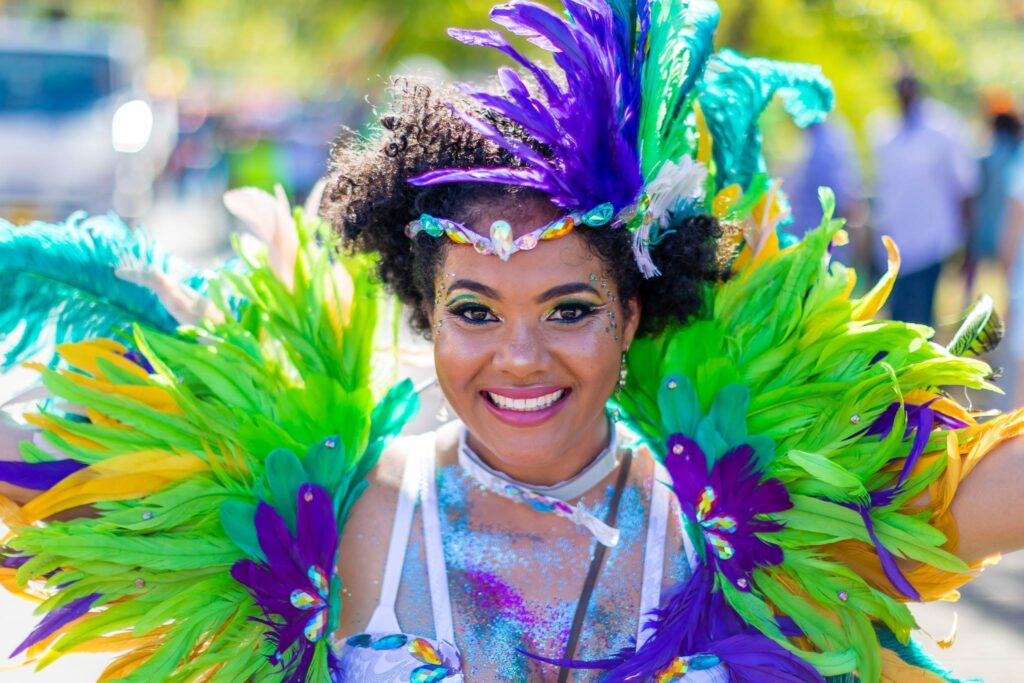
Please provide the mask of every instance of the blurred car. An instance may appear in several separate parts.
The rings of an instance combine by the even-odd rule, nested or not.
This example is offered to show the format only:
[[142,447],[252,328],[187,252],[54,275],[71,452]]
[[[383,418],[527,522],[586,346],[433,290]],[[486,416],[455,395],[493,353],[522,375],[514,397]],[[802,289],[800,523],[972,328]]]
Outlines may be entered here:
[[173,104],[152,102],[140,88],[144,55],[141,33],[127,27],[59,21],[0,20],[0,215],[19,223],[31,219],[60,219],[79,207],[95,213],[113,210],[130,218],[142,214],[151,200],[153,183],[166,163],[174,141],[176,115]]

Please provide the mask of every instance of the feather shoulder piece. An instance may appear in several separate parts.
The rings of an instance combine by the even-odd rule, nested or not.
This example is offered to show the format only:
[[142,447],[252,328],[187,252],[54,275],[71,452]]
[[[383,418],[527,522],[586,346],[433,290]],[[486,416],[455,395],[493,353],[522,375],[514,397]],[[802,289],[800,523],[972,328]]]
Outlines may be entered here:
[[[948,507],[956,485],[985,452],[1024,428],[1024,416],[1017,413],[985,419],[958,405],[949,394],[954,388],[991,389],[987,364],[932,343],[928,327],[874,319],[889,292],[900,260],[890,242],[890,272],[863,299],[852,299],[854,272],[829,258],[830,245],[840,234],[842,222],[832,218],[834,198],[823,189],[824,222],[801,243],[785,249],[764,239],[755,258],[751,243],[732,279],[707,288],[704,314],[655,338],[636,339],[628,355],[629,380],[619,399],[621,413],[647,441],[669,472],[693,553],[694,577],[677,587],[649,618],[650,636],[636,647],[606,662],[610,680],[670,680],[671,671],[724,665],[729,681],[811,681],[854,673],[863,681],[880,681],[917,626],[904,602],[943,597],[977,573],[955,556]],[[990,312],[983,301],[970,317],[953,349],[970,349]],[[926,491],[931,503],[917,502]]]
[[[40,369],[45,386],[58,398],[85,406],[88,420],[71,420],[43,409],[27,417],[43,428],[46,441],[81,468],[20,509],[0,499],[0,512],[11,531],[2,546],[3,583],[40,597],[42,621],[14,652],[41,666],[66,653],[107,650],[119,653],[102,679],[153,681],[329,680],[333,655],[326,636],[337,626],[342,590],[336,570],[339,536],[352,505],[366,486],[365,477],[384,447],[416,409],[416,396],[408,381],[383,392],[374,387],[372,336],[383,291],[371,276],[371,260],[341,255],[326,224],[310,212],[291,211],[281,199],[255,192],[232,195],[228,207],[237,212],[269,203],[282,210],[249,212],[272,220],[274,233],[261,246],[235,241],[244,268],[209,283],[211,313],[183,334],[136,324],[129,336],[143,363],[128,362],[118,341],[95,338],[59,348],[68,368]],[[82,505],[94,506],[96,516],[58,523],[52,516]]]

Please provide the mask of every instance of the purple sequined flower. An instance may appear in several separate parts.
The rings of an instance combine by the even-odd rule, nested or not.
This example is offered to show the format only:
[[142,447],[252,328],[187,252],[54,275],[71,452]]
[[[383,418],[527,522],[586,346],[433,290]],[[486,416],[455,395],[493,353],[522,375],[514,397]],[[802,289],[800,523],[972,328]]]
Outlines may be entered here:
[[258,541],[267,561],[240,560],[232,566],[231,574],[235,580],[247,587],[264,614],[260,621],[271,628],[266,637],[275,644],[274,663],[280,663],[292,672],[284,680],[303,681],[316,645],[328,629],[330,601],[330,578],[334,573],[339,537],[331,498],[326,489],[306,483],[298,489],[297,500],[296,531],[294,536],[284,519],[271,505],[261,502],[256,511],[255,519]]
[[755,566],[771,566],[782,562],[783,554],[780,548],[759,538],[758,534],[779,531],[783,524],[761,517],[789,509],[792,505],[787,491],[780,481],[773,479],[762,480],[761,473],[755,470],[754,450],[748,445],[741,445],[729,451],[709,468],[705,454],[696,442],[680,434],[674,434],[669,439],[665,465],[672,478],[672,484],[682,510],[688,519],[694,542],[703,539],[703,547],[698,548],[709,565],[740,589],[748,590],[750,576]]

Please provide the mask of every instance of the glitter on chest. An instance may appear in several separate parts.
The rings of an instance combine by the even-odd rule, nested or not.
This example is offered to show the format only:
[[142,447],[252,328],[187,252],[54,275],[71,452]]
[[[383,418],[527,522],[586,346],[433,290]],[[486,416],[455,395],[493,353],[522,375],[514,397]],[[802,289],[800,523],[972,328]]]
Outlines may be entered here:
[[[530,678],[540,665],[521,654],[520,649],[547,656],[563,656],[578,596],[593,548],[589,538],[582,548],[553,530],[558,523],[552,515],[552,534],[542,528],[516,533],[498,525],[488,525],[473,509],[491,501],[457,466],[442,469],[438,480],[442,535],[459,643],[470,670],[497,672],[496,680],[520,681]],[[635,629],[636,592],[634,588],[640,578],[641,539],[645,530],[645,512],[640,488],[630,486],[624,492],[619,521],[623,534],[619,545],[609,553],[599,587],[590,606],[578,655],[597,658],[626,645]],[[597,503],[590,511],[602,519],[607,511],[607,502]],[[611,490],[603,492],[606,502]]]

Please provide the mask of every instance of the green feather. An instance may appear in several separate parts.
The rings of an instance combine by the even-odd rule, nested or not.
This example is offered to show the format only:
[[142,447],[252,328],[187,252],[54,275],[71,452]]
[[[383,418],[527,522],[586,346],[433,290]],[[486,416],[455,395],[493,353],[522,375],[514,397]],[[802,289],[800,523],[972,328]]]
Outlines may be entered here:
[[987,295],[982,295],[967,313],[964,321],[947,347],[951,355],[969,357],[978,356],[995,350],[1005,334],[1005,326],[1001,317],[995,309],[992,299]]

